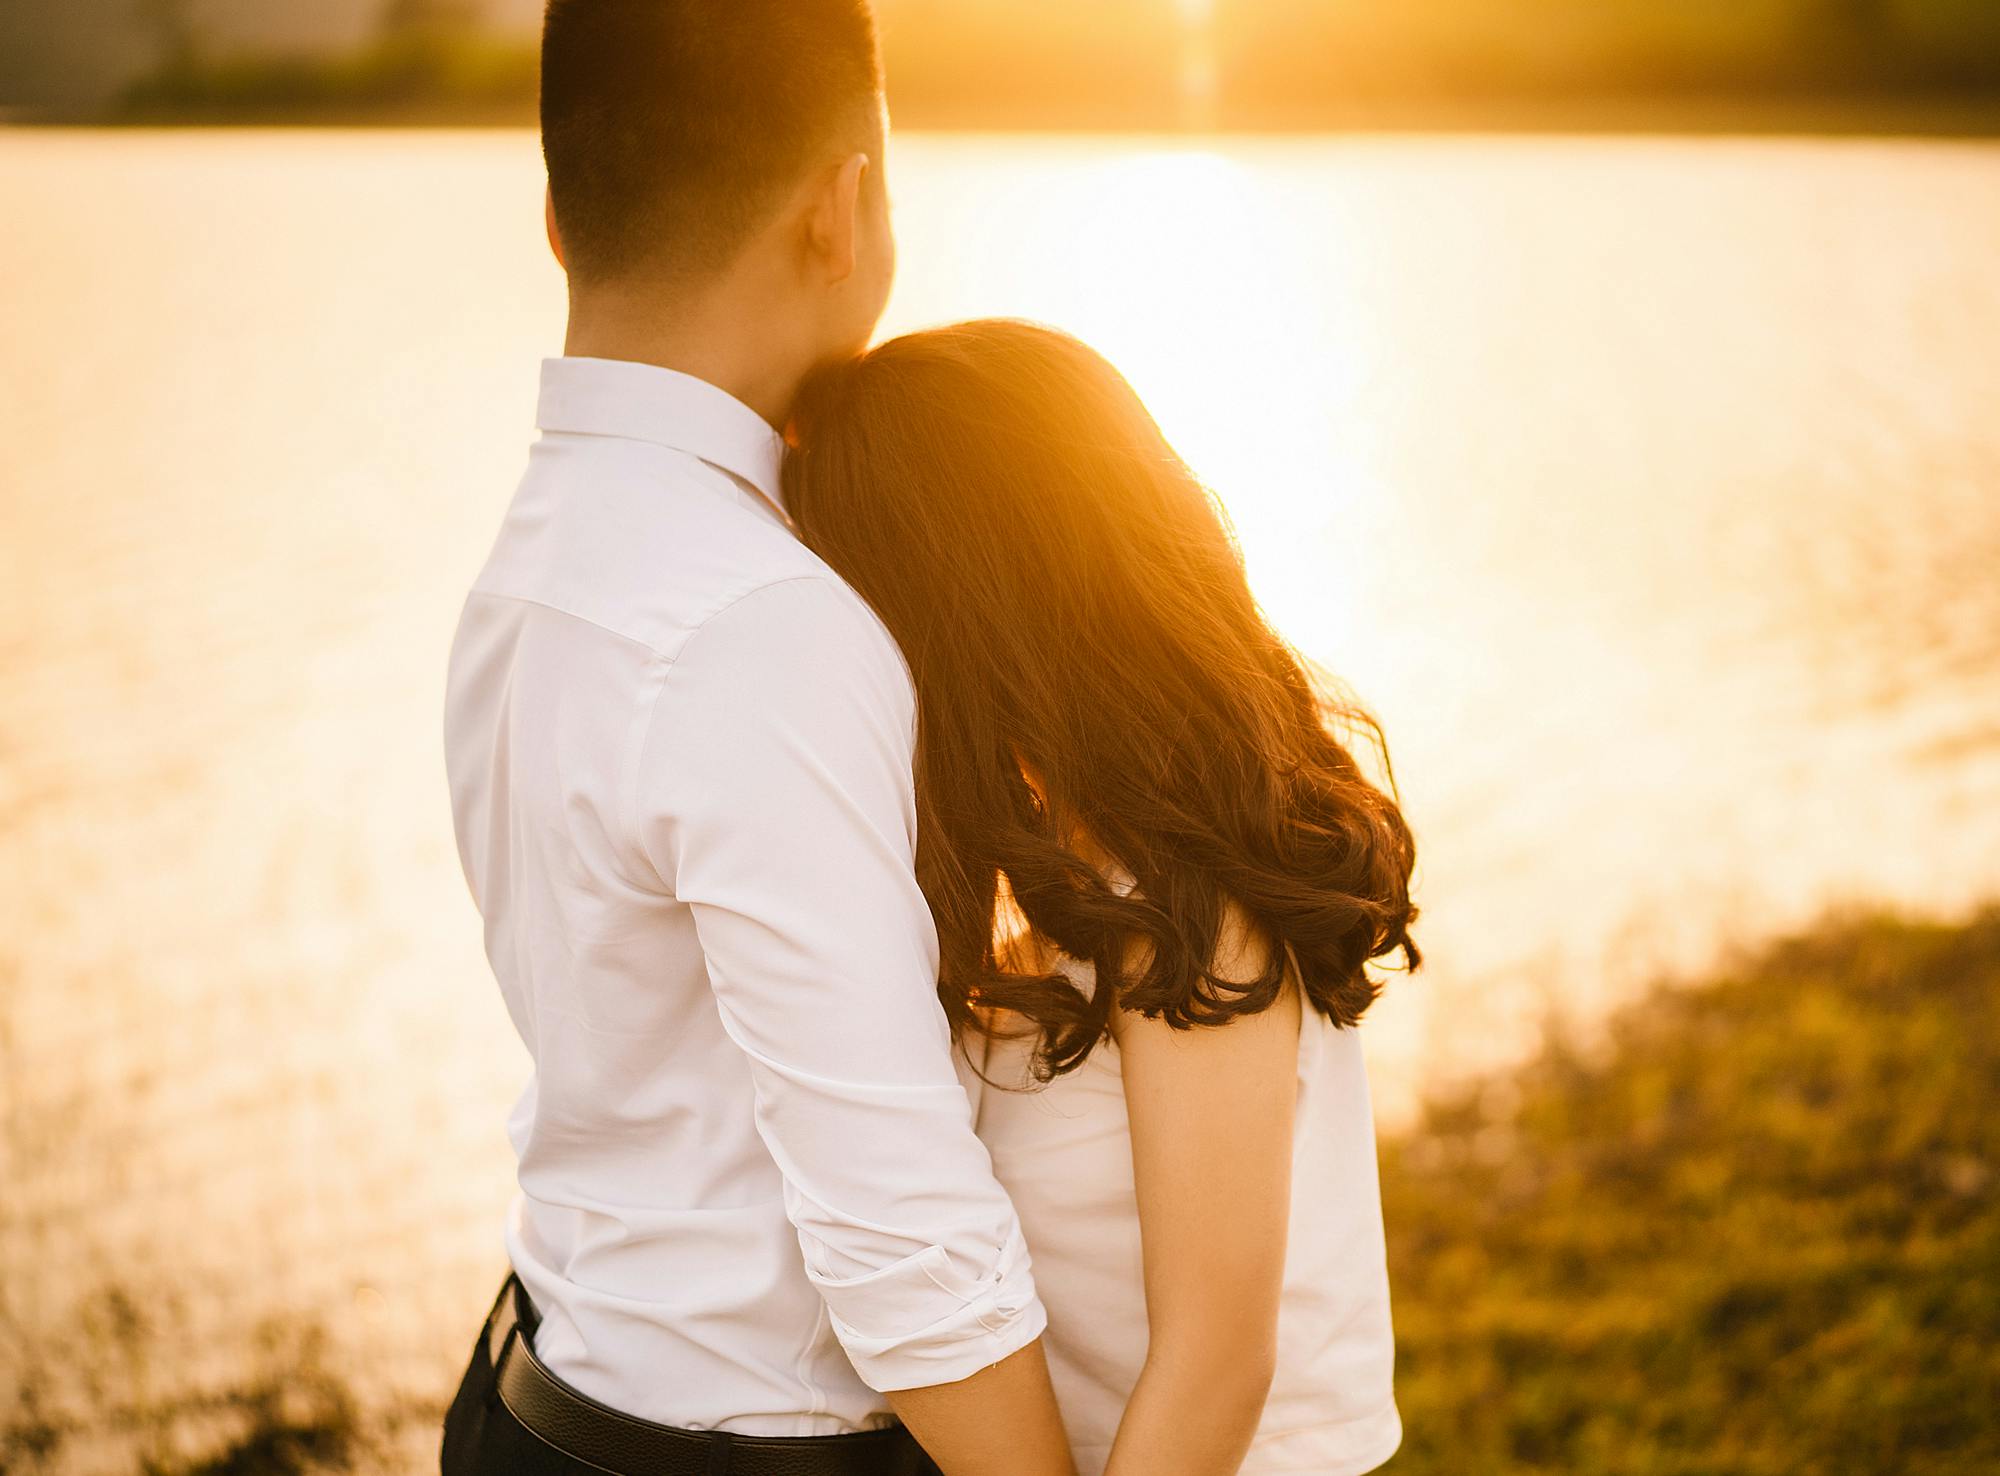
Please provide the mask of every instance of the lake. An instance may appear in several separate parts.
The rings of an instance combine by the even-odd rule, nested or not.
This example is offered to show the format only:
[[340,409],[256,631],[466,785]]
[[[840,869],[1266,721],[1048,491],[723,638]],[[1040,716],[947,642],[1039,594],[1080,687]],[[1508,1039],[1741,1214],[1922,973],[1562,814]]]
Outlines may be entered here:
[[[1400,1122],[1424,1088],[1506,1064],[1552,1027],[1581,1037],[1635,989],[1853,901],[1957,915],[2000,887],[2000,145],[1870,141],[1393,137],[1221,141],[910,136],[890,158],[905,266],[885,332],[975,314],[1029,315],[1077,331],[1119,362],[1232,513],[1256,590],[1279,625],[1382,718],[1419,843],[1424,972],[1392,983],[1364,1029],[1385,1119]],[[528,133],[0,133],[0,975],[0,1446],[67,1471],[130,1470],[135,1447],[184,1448],[302,1396],[389,1430],[391,1466],[430,1460],[432,1416],[497,1276],[510,1162],[500,1124],[526,1066],[486,972],[449,831],[437,719],[448,634],[531,437],[537,359],[560,346],[562,284],[541,243],[539,155]]]

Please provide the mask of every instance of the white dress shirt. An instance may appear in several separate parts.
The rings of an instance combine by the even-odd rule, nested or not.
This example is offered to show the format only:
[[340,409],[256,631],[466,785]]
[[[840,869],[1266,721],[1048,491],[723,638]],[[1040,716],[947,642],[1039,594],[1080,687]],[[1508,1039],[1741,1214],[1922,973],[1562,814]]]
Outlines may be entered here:
[[936,933],[914,875],[914,692],[898,650],[871,611],[774,515],[782,441],[754,412],[713,386],[667,370],[625,362],[563,358],[544,365],[537,442],[494,549],[467,602],[450,662],[445,741],[458,844],[500,990],[535,1069],[509,1123],[520,1188],[505,1234],[509,1258],[543,1316],[536,1349],[558,1377],[621,1411],[676,1426],[761,1435],[832,1435],[886,1422],[884,1391],[960,1380],[1038,1337],[1045,1323],[1016,1216],[974,1131],[936,991]]
[[[1257,1434],[1239,1472],[1354,1476],[1387,1461],[1400,1444],[1401,1426],[1393,1395],[1394,1346],[1371,1107],[1358,1032],[1339,1029],[1308,1009],[1300,1031],[1290,1218],[1279,1318],[1276,1370]],[[981,1053],[988,1085],[960,1064],[997,1172],[1013,1196],[1034,1251],[1037,1280],[1049,1311],[1044,1347],[1081,1476],[1103,1472],[1124,1408],[1146,1360],[1149,1336],[1130,1128],[1118,1049],[1107,1040],[1079,1068],[1036,1091],[1004,1090],[1028,1082],[1026,1046],[1018,1042],[973,1040],[967,1046]],[[1088,964],[1060,964],[1085,990],[1094,986]]]

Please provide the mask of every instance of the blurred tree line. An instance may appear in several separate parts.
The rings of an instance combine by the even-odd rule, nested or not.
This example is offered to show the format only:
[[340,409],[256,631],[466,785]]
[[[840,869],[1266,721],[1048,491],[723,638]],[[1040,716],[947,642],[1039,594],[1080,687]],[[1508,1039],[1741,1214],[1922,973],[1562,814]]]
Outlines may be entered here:
[[301,52],[274,55],[224,49],[202,27],[197,0],[137,0],[138,14],[153,35],[161,65],[126,88],[116,103],[118,113],[132,120],[254,120],[437,117],[452,121],[517,122],[532,114],[538,86],[536,49],[523,38],[496,35],[487,29],[479,0],[383,0],[371,38],[359,47],[324,55]]
[[1373,0],[1219,0],[1216,30],[1231,106],[1245,122],[1273,121],[1335,102],[1391,98],[1586,98],[1604,95],[1731,98],[2000,93],[2000,5],[1991,0],[1428,0],[1385,7]]
[[[1210,10],[1173,0],[878,0],[898,119],[913,126],[1162,127],[1189,120],[1188,95],[1198,75],[1213,79],[1216,121],[1230,127],[1308,127],[1508,101],[2000,98],[2000,0],[1398,0],[1215,0]],[[124,93],[119,109],[129,118],[420,115],[528,121],[534,115],[535,65],[532,35],[492,31],[479,0],[382,0],[368,41],[337,54],[242,54],[206,32],[202,0],[132,0],[159,63]]]

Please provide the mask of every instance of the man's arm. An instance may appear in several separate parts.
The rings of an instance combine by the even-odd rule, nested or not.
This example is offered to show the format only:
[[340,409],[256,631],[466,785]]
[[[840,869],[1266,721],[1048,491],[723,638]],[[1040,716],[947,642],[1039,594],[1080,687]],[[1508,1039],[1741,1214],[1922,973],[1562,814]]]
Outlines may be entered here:
[[[1068,1458],[1037,1342],[1045,1321],[1014,1212],[972,1127],[970,1105],[951,1064],[949,1032],[936,996],[936,932],[914,876],[913,703],[906,672],[887,634],[847,590],[811,576],[763,587],[709,618],[663,671],[635,776],[642,842],[662,882],[691,909],[725,1030],[750,1064],[759,1131],[779,1167],[808,1273],[857,1372],[872,1388],[889,1393],[949,1476],[985,1472],[981,1450],[1009,1448],[1012,1472],[1068,1472]],[[1040,1430],[1040,1454],[1025,1461],[1017,1437]]]
[[1074,1468],[1066,1434],[1057,1409],[1039,1338],[1000,1363],[958,1383],[887,1394],[892,1407],[947,1476],[1014,1476],[1023,1472],[1073,1476]]

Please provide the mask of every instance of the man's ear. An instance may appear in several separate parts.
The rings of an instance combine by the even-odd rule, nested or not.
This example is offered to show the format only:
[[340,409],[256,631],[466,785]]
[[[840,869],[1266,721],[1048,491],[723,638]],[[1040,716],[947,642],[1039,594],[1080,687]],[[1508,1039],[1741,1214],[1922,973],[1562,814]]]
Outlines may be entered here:
[[552,253],[560,267],[567,269],[563,246],[554,206],[552,188],[545,190],[545,226],[548,242]]
[[856,270],[861,190],[872,164],[868,154],[851,154],[823,178],[808,219],[808,242],[814,259],[829,285],[845,281]]

